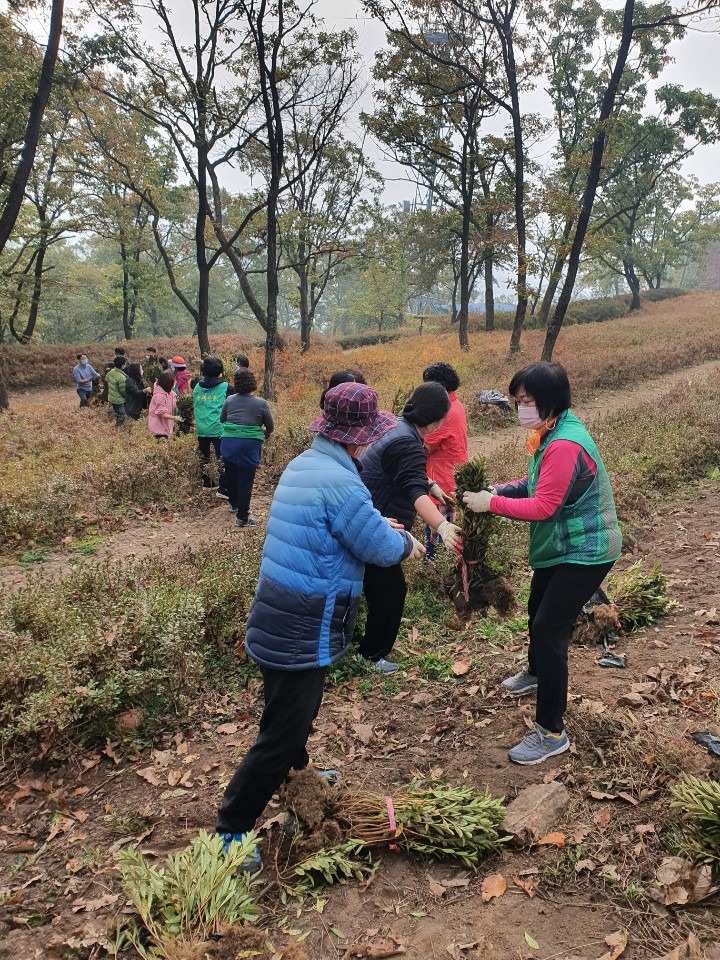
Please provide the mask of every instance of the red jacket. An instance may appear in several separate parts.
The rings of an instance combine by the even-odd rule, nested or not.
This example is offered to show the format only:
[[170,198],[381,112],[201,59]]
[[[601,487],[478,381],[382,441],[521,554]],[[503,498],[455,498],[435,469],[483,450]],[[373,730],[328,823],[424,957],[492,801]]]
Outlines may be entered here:
[[464,406],[457,398],[455,392],[449,392],[450,409],[441,427],[424,438],[425,445],[428,451],[427,464],[428,478],[437,482],[444,492],[450,495],[455,492],[454,469],[457,465],[467,462],[468,458],[467,429],[467,420]]
[[191,375],[187,369],[175,371],[175,385],[180,396],[190,390]]

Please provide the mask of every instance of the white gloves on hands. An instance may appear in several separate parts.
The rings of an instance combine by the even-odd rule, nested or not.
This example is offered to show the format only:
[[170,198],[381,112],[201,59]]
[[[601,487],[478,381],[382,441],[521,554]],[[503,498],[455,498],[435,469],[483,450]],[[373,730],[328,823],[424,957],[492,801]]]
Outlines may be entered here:
[[438,484],[433,481],[430,486],[429,491],[431,496],[445,505],[450,506],[454,506],[454,499],[446,494]]
[[487,490],[483,490],[478,492],[474,492],[466,491],[463,495],[463,502],[466,507],[472,511],[480,513],[488,512],[490,508],[490,502],[493,494]]
[[437,528],[437,532],[446,547],[456,552],[460,551],[462,547],[462,540],[460,528],[456,525],[446,520],[444,520]]
[[411,553],[407,556],[411,559],[419,559],[426,554],[426,547],[422,544],[410,534],[408,534],[412,542],[413,547]]

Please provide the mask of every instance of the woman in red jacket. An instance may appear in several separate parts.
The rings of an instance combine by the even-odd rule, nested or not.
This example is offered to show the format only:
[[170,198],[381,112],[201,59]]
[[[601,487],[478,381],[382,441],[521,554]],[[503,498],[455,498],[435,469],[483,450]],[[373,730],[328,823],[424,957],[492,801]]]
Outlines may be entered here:
[[[456,392],[461,383],[453,366],[443,362],[435,362],[423,371],[423,381],[440,383],[447,391],[450,401],[450,409],[441,427],[423,438],[427,451],[427,478],[435,484],[430,493],[439,510],[449,522],[454,522],[455,512],[455,484],[454,473],[455,467],[468,461],[467,420],[464,406],[457,398]],[[437,535],[426,526],[426,543],[428,560],[434,558]]]

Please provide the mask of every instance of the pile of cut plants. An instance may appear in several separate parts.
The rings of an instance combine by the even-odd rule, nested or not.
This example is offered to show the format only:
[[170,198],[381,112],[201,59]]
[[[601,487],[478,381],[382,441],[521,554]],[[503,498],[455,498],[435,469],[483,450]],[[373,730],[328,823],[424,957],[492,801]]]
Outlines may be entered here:
[[297,892],[311,888],[319,883],[343,882],[353,877],[363,880],[377,868],[372,858],[378,850],[390,848],[410,855],[439,860],[453,860],[472,870],[477,870],[483,860],[500,852],[506,840],[500,826],[505,815],[504,801],[492,797],[487,789],[481,792],[469,785],[454,787],[438,781],[415,779],[393,796],[339,786],[331,787],[310,768],[293,775],[285,793],[285,803],[296,824],[293,863],[282,872],[281,879],[287,887]]

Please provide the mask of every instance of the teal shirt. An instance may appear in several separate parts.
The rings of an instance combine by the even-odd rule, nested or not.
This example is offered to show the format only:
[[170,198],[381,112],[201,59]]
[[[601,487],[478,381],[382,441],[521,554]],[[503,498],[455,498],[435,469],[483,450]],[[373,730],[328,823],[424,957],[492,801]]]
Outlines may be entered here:
[[584,565],[596,565],[613,562],[620,557],[622,539],[609,478],[598,449],[583,424],[568,410],[560,415],[554,428],[550,430],[531,459],[528,472],[528,496],[534,496],[538,483],[543,455],[551,443],[561,439],[571,441],[581,446],[596,465],[596,475],[592,484],[578,500],[562,507],[558,514],[547,520],[530,523],[529,564],[534,569],[569,563]]

